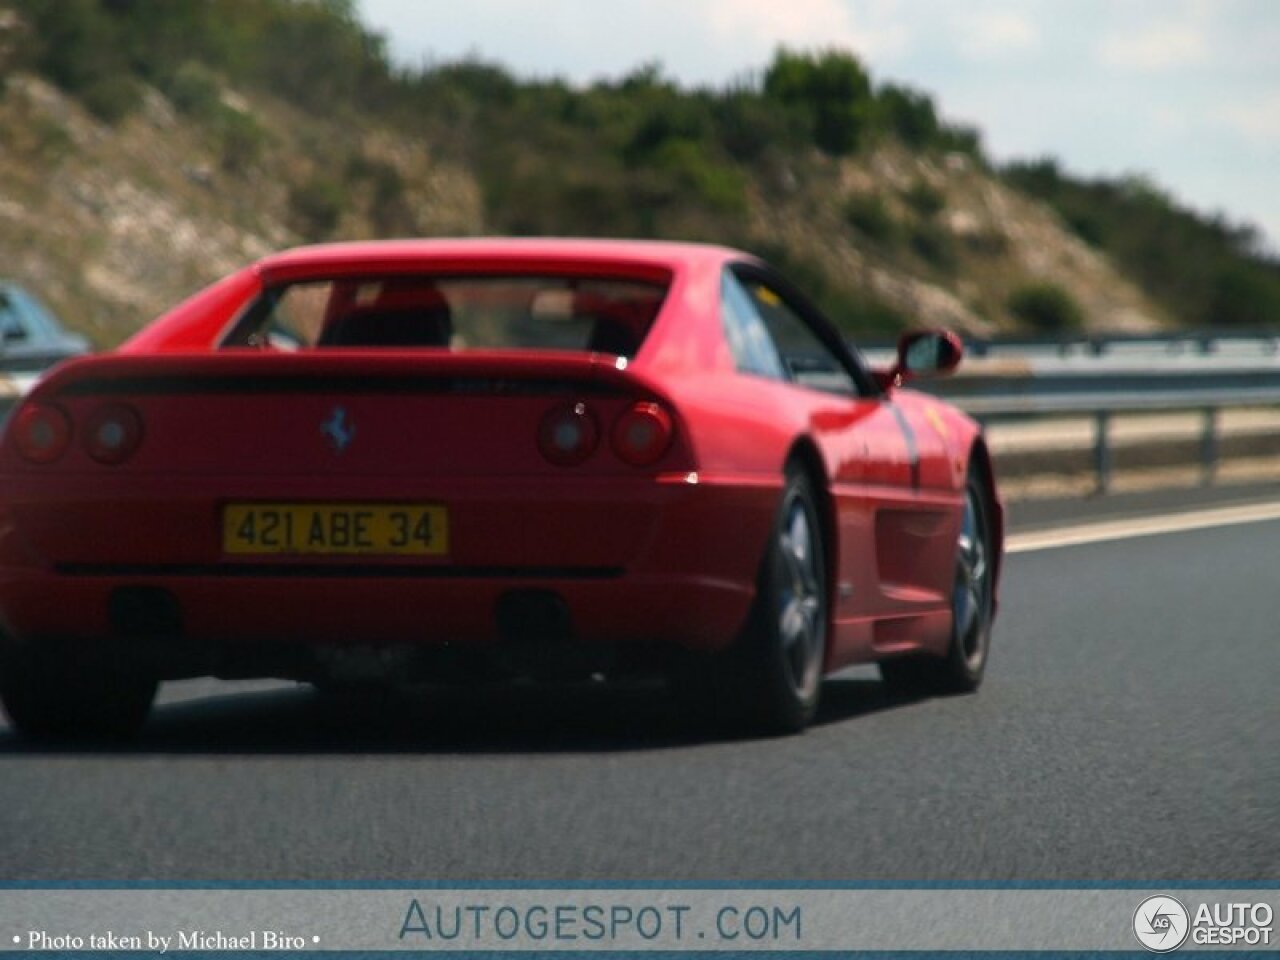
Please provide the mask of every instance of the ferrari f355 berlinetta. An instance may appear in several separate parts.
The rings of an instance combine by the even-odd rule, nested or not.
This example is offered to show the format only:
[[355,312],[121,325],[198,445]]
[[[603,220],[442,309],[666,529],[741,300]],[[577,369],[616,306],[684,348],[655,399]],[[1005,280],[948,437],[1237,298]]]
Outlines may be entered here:
[[584,240],[423,240],[326,245],[273,254],[196,294],[110,353],[65,362],[31,391],[9,419],[0,453],[0,696],[16,728],[29,736],[124,736],[143,724],[160,681],[194,676],[291,678],[317,684],[447,682],[458,677],[665,671],[686,700],[756,730],[799,731],[813,718],[826,672],[876,660],[887,682],[920,690],[974,690],[986,667],[1001,555],[1002,513],[987,448],[977,424],[943,401],[903,388],[905,380],[947,372],[960,361],[960,340],[943,330],[905,335],[894,366],[872,370],[806,297],[759,259],[728,248],[688,244]]

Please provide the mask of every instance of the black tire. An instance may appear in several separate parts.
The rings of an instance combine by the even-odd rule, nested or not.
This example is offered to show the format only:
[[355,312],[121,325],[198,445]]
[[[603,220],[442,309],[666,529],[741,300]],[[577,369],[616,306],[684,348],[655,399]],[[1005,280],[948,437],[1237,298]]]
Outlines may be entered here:
[[823,529],[812,483],[802,470],[789,467],[771,534],[761,565],[757,595],[746,628],[730,652],[695,665],[676,686],[687,706],[697,719],[713,718],[718,725],[739,732],[773,735],[799,733],[812,721],[818,707],[826,649],[828,609],[828,577]]
[[942,657],[912,656],[883,661],[878,665],[882,678],[890,686],[910,694],[955,694],[975,691],[982,684],[989,655],[993,605],[995,557],[993,549],[989,490],[981,474],[971,466],[966,486],[965,510],[958,539],[955,577],[952,599],[952,635],[946,654]]
[[14,728],[26,739],[38,741],[121,741],[135,736],[148,718],[158,687],[158,680],[107,654],[86,655],[83,651],[61,647],[21,649],[5,657],[0,667],[0,698]]

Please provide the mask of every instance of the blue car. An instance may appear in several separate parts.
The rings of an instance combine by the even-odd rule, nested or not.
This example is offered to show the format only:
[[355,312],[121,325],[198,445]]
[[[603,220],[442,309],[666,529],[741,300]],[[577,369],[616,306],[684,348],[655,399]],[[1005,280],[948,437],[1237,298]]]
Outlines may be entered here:
[[32,294],[16,284],[0,280],[0,374],[5,375],[15,384],[19,392],[25,392],[37,375],[59,361],[90,352],[91,346],[84,337],[65,331],[51,312]]

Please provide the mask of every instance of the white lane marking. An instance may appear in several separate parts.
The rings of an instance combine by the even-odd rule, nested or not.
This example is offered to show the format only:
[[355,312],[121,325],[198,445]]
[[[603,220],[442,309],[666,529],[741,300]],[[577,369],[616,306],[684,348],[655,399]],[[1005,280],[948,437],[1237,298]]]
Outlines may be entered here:
[[1013,534],[1006,539],[1005,552],[1011,554],[1102,542],[1280,519],[1280,502],[1215,508],[1162,516],[1090,523],[1060,529]]

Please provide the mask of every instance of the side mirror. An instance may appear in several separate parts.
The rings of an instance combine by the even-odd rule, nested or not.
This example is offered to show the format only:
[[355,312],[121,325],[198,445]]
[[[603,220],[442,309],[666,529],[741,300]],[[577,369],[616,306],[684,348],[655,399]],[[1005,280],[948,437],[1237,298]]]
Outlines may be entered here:
[[955,370],[963,357],[963,344],[958,335],[948,330],[931,330],[906,333],[898,341],[897,360],[890,377],[891,383],[900,384],[910,379],[945,375]]

